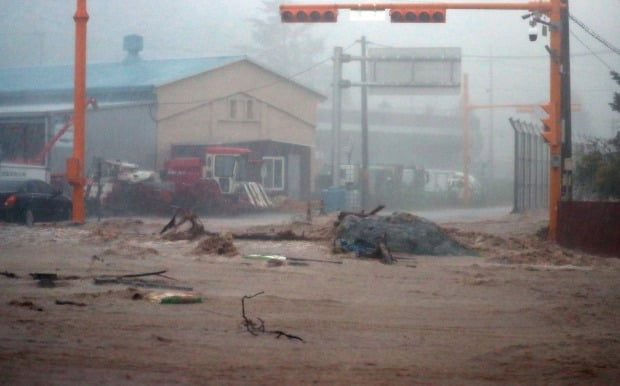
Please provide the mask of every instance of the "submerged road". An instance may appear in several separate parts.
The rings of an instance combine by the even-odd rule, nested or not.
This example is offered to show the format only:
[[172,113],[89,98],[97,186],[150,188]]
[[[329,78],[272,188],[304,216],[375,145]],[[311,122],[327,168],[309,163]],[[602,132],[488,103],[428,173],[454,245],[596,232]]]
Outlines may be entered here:
[[[474,208],[458,208],[440,209],[416,211],[405,211],[435,222],[472,221],[497,218],[509,215],[513,207],[507,206],[498,206],[496,207]],[[236,228],[242,226],[277,225],[286,224],[295,221],[305,221],[305,215],[300,213],[278,212],[268,212],[266,213],[257,213],[228,217],[224,216],[210,217],[201,216],[201,219],[207,228],[209,223],[216,224],[221,227],[228,228]],[[385,208],[379,213],[384,215],[403,210]]]
[[415,211],[408,211],[411,213],[418,216],[423,217],[436,222],[449,221],[474,221],[482,219],[502,217],[511,213],[513,207],[507,206],[499,206],[495,207],[471,208],[455,208]]

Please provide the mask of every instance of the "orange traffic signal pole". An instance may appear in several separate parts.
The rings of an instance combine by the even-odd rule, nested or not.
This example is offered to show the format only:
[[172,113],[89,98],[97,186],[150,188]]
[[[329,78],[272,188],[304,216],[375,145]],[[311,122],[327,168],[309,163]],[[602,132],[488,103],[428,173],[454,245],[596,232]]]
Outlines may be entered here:
[[72,219],[76,222],[85,222],[84,188],[85,184],[84,169],[85,149],[85,112],[87,104],[86,93],[86,27],[89,17],[86,7],[86,0],[77,0],[77,8],[74,15],[75,27],[75,49],[74,108],[73,119],[74,127],[73,156],[67,159],[67,166],[66,173],[68,182],[72,185]]
[[[546,119],[542,119],[546,129],[542,134],[549,145],[551,158],[549,180],[549,227],[548,238],[555,240],[557,235],[557,210],[562,190],[562,143],[564,139],[562,131],[562,67],[561,63],[562,53],[562,27],[566,28],[569,26],[562,26],[562,10],[567,8],[567,0],[550,0],[548,1],[537,1],[505,3],[449,3],[445,2],[415,3],[393,3],[345,4],[341,3],[329,4],[284,4],[280,6],[280,14],[303,11],[309,14],[313,11],[322,11],[344,9],[355,11],[380,11],[395,9],[425,10],[430,9],[445,10],[449,9],[460,10],[472,9],[485,10],[524,10],[547,15],[549,18],[550,34],[549,52],[551,57],[550,64],[550,99],[548,104],[541,106],[550,116]],[[308,18],[305,22],[311,22],[313,18]],[[338,18],[336,13],[333,22]],[[570,137],[565,139],[570,142]]]
[[553,111],[549,113],[549,120],[546,125],[549,130],[543,131],[543,136],[548,142],[550,150],[549,197],[549,223],[548,238],[554,241],[557,237],[558,207],[561,196],[562,152],[562,143],[563,137],[561,121],[562,123],[562,75],[561,60],[562,34],[560,29],[561,23],[561,9],[562,5],[560,0],[551,0],[550,21],[557,28],[551,28],[550,39],[550,100],[549,105],[552,106]]

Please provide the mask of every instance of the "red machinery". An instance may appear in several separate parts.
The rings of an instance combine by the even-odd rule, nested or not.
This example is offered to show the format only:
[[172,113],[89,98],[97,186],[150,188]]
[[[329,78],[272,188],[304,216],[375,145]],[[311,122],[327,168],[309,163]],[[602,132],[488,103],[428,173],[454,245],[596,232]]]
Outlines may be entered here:
[[[65,122],[63,126],[54,136],[51,140],[46,143],[39,153],[29,160],[26,160],[27,163],[32,164],[43,164],[45,158],[50,151],[59,139],[66,133],[69,128],[73,126],[73,121],[72,117],[68,117]],[[98,108],[97,100],[93,97],[89,97],[86,102],[86,108],[90,105],[92,105],[94,109]]]
[[87,208],[100,214],[101,206],[106,212],[119,213],[168,213],[170,206],[174,204],[174,195],[171,189],[159,180],[155,172],[147,170],[141,170],[137,164],[115,160],[98,160],[95,172],[88,181],[85,194]]
[[115,212],[161,212],[167,210],[172,206],[177,206],[199,210],[230,213],[252,208],[269,208],[273,205],[260,183],[248,181],[247,175],[249,148],[213,146],[204,148],[203,156],[173,158],[166,162],[160,179],[154,171],[140,170],[138,165],[126,162],[111,160],[102,161],[98,177],[92,178],[87,190],[87,200],[92,208],[94,203],[99,203],[105,210]]
[[248,180],[248,157],[251,151],[246,148],[236,147],[210,146],[205,148],[204,155],[200,157],[184,157],[174,158],[165,163],[165,180],[174,184],[175,197],[181,205],[202,207],[206,209],[228,209],[248,207],[263,208],[270,208],[272,204],[262,185]]

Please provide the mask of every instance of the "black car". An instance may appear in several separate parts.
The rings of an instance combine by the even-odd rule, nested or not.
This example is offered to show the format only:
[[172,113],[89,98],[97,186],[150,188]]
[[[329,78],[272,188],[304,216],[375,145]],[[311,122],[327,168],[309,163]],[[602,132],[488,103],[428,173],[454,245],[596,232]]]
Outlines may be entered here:
[[22,180],[0,179],[0,220],[11,222],[19,222],[31,226],[34,222],[45,221],[61,221],[70,219],[72,206],[71,200],[65,196],[61,192],[42,180]]

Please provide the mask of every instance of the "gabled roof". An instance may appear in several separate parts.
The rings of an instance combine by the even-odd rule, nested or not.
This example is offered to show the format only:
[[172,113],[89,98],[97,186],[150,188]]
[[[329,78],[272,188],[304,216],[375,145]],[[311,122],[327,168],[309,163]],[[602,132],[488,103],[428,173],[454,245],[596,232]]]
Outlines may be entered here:
[[[215,99],[196,104],[186,109],[172,113],[163,117],[159,117],[160,121],[164,121],[185,113],[189,111],[203,108],[206,104],[218,101],[227,100],[233,97],[246,97],[255,99],[275,110],[279,111],[279,112],[288,116],[293,117],[311,126],[315,126],[316,122],[309,122],[301,117],[297,117],[289,111],[283,109],[275,105],[269,101],[260,98],[252,95],[244,91],[236,91],[231,94],[221,96]],[[2,107],[0,107],[0,115],[2,112]],[[312,92],[316,93],[316,91],[309,89]],[[321,94],[317,94],[318,96],[323,97]]]
[[[224,56],[204,58],[159,60],[141,60],[128,63],[99,63],[87,65],[87,88],[92,89],[136,88],[155,87],[217,68],[227,64],[245,59],[245,56]],[[73,89],[74,85],[74,67],[70,65],[55,66],[27,67],[18,68],[0,69],[0,93],[50,91]]]
[[[266,67],[249,59],[244,54],[235,56],[226,56],[199,58],[156,60],[137,60],[113,63],[98,63],[88,64],[86,78],[87,88],[92,90],[151,89],[208,71],[216,69],[235,62],[247,61],[255,65],[303,88],[317,95],[321,98],[326,97],[316,91],[273,71]],[[0,94],[49,93],[72,90],[74,86],[74,65],[59,65],[53,66],[27,67],[0,69]]]

